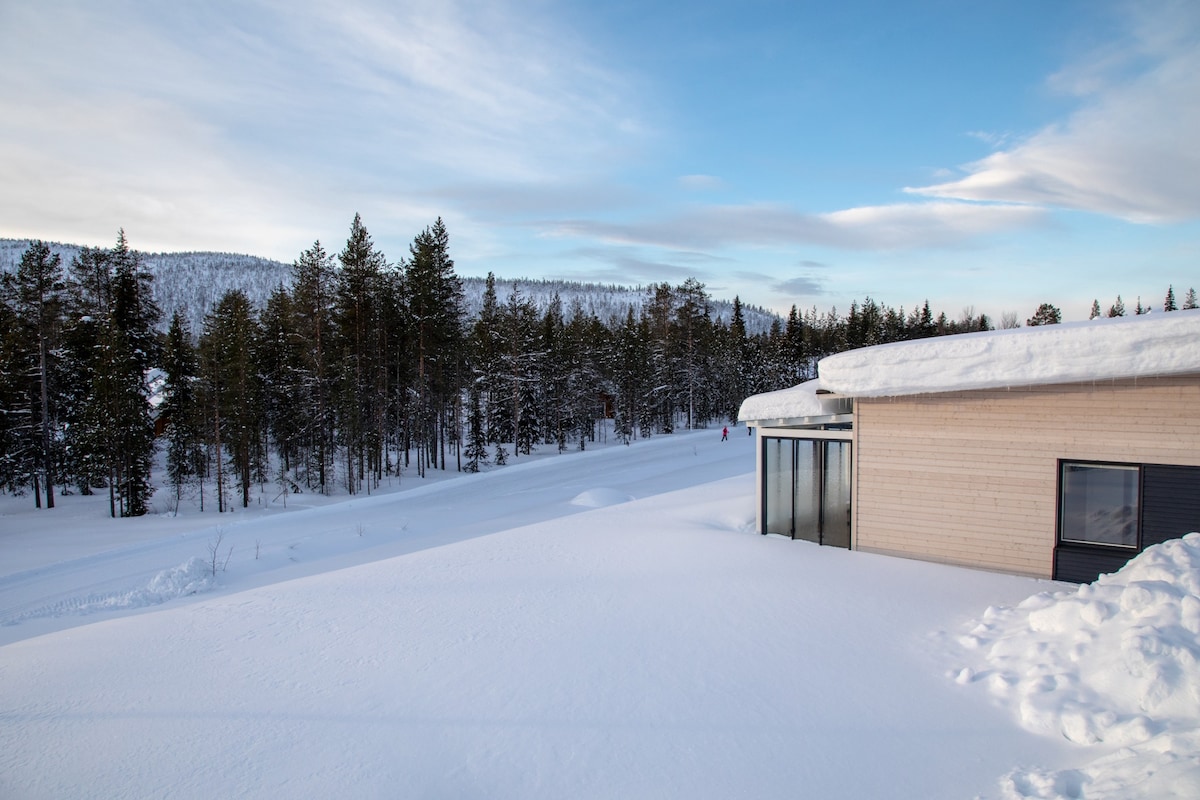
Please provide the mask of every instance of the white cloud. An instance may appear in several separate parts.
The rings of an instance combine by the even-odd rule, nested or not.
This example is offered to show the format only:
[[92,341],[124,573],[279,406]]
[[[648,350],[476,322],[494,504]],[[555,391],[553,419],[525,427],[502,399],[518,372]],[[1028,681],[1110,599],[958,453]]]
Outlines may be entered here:
[[580,236],[615,242],[690,249],[700,249],[738,245],[763,246],[816,245],[855,250],[897,250],[958,245],[973,238],[1039,224],[1045,216],[1041,210],[1024,205],[945,202],[924,202],[853,208],[824,214],[808,214],[777,204],[698,207],[669,219],[640,223],[612,223],[578,220],[553,224],[552,231],[559,236]]
[[1082,106],[1061,124],[1049,125],[1019,143],[966,166],[966,176],[934,185],[906,189],[911,193],[935,198],[1032,204],[1100,213],[1136,222],[1172,222],[1200,218],[1200,149],[1200,79],[1200,8],[1190,2],[1173,5],[1134,6],[1148,15],[1134,21],[1129,40],[1098,50],[1052,77],[1051,87],[1082,97]]
[[338,3],[265,1],[208,5],[123,2],[98,9],[81,0],[47,0],[43,3],[0,5],[0,68],[10,79],[0,83],[0,225],[0,233],[108,243],[119,226],[126,227],[135,246],[197,247],[244,251],[288,259],[325,231],[340,236],[357,209],[374,232],[386,225],[409,237],[440,213],[452,217],[438,186],[593,183],[598,165],[615,163],[646,136],[633,101],[637,93],[551,15],[553,6],[510,8],[488,3],[350,1]]

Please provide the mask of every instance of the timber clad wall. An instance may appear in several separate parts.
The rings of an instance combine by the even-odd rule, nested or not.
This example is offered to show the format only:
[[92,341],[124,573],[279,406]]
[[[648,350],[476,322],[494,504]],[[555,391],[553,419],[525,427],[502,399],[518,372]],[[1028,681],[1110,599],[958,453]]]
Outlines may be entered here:
[[1052,576],[1056,535],[1058,460],[1063,459],[1200,466],[1200,375],[931,394],[892,398],[859,398],[855,400],[855,499],[853,545],[855,549],[1048,578]]

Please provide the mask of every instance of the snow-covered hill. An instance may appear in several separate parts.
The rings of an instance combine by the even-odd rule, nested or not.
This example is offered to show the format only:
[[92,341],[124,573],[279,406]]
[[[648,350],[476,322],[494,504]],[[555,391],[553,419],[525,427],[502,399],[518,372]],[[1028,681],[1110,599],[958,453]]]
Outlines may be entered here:
[[[185,252],[181,253],[142,253],[146,268],[154,277],[154,298],[165,313],[161,324],[164,329],[175,309],[181,309],[195,331],[200,331],[204,317],[228,290],[241,288],[255,305],[261,308],[271,292],[279,286],[291,286],[292,265],[250,255],[210,252]],[[623,320],[630,306],[637,312],[648,298],[646,288],[563,281],[497,278],[497,295],[503,303],[516,284],[523,297],[531,300],[543,312],[557,294],[568,314],[576,302],[585,313],[596,315],[604,323]],[[0,239],[0,270],[14,271],[28,245],[28,240]],[[479,277],[463,277],[465,308],[472,319],[482,305],[485,280]],[[766,333],[777,318],[773,313],[754,306],[744,306],[744,316],[748,333]],[[727,323],[732,315],[732,299],[713,299],[712,317]],[[51,250],[61,256],[65,267],[82,248],[76,245],[50,243]]]

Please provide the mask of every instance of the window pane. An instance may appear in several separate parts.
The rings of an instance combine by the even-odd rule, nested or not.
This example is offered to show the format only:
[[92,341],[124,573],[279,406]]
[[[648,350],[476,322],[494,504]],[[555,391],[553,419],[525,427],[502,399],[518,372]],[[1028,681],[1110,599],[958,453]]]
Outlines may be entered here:
[[820,539],[819,516],[820,507],[819,486],[820,474],[818,460],[820,442],[812,440],[796,440],[796,467],[794,537],[818,543]]
[[777,438],[763,438],[765,464],[764,508],[765,532],[791,535],[792,531],[793,459],[793,440]]
[[1139,468],[1135,466],[1104,466],[1065,463],[1062,467],[1061,540],[1135,548],[1138,542],[1138,496]]
[[823,492],[822,544],[850,548],[851,497],[851,479],[850,442],[831,441],[825,443],[825,466]]

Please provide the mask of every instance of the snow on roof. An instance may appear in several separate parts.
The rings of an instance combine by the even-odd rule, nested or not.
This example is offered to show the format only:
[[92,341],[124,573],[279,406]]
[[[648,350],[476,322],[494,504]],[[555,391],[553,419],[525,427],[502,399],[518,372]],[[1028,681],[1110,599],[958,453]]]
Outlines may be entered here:
[[797,419],[826,416],[841,412],[834,405],[834,399],[828,396],[817,395],[817,391],[820,387],[820,380],[814,379],[790,388],[756,395],[746,399],[740,408],[738,417],[739,421],[778,419]]
[[860,397],[895,396],[924,393],[1200,373],[1200,311],[1179,312],[956,335],[889,344],[849,351],[821,359],[818,368],[822,388],[839,394]]
[[1185,374],[1200,374],[1200,309],[1131,317],[945,336],[873,346],[825,357],[818,364],[819,379],[792,388],[747,398],[739,414],[739,420],[787,419],[814,416],[813,403],[819,403],[816,388],[847,397],[874,397]]

